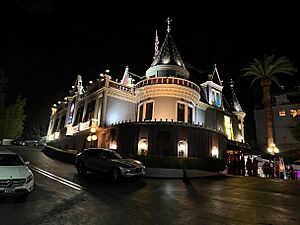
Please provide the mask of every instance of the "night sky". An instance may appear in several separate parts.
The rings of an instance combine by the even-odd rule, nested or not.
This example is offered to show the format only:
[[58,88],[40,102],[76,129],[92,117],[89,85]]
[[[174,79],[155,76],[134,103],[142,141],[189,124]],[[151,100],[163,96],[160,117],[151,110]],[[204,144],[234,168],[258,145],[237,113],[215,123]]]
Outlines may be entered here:
[[[242,106],[250,116],[253,109],[249,106],[249,102],[253,101],[253,96],[259,96],[259,88],[249,88],[247,80],[237,79],[240,70],[250,60],[254,57],[260,58],[265,54],[285,55],[300,69],[299,16],[296,11],[297,7],[291,4],[283,3],[277,5],[272,1],[272,7],[251,1],[232,5],[216,3],[206,4],[196,1],[182,1],[178,3],[170,1],[163,4],[156,1],[130,1],[126,0],[98,1],[64,1],[42,0],[18,0],[0,8],[1,18],[0,67],[9,79],[6,90],[7,100],[11,104],[19,94],[27,99],[26,111],[27,115],[26,130],[31,129],[33,123],[47,123],[50,113],[50,106],[67,95],[68,91],[75,82],[77,74],[82,75],[85,86],[89,80],[94,80],[106,69],[110,69],[113,79],[121,78],[127,64],[131,72],[143,76],[153,61],[155,29],[158,30],[159,39],[161,45],[166,35],[166,19],[169,15],[173,20],[171,25],[173,38],[181,54],[182,59],[203,72],[203,74],[194,73],[194,81],[203,81],[216,62],[221,78],[225,82],[232,78],[236,81],[236,92],[240,99]],[[300,81],[297,73],[297,77],[290,79],[281,79],[283,85],[293,87]]]

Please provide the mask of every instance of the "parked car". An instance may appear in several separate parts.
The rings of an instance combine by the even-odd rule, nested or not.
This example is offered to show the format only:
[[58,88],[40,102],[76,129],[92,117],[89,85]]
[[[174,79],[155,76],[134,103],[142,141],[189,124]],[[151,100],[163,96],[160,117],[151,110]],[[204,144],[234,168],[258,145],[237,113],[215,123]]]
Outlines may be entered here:
[[121,177],[139,177],[145,175],[145,166],[139,161],[132,159],[128,158],[124,158],[114,150],[107,149],[101,148],[90,148],[76,155],[76,162],[75,164],[79,175],[85,175],[88,171],[103,172],[111,176],[112,181],[115,182]]
[[39,144],[37,140],[25,140],[25,145],[28,146],[38,146]]
[[17,154],[9,150],[1,149],[0,152],[0,195],[21,195],[25,197],[32,192],[34,185],[34,176],[32,172],[28,167],[29,162],[24,162],[22,158]]
[[24,146],[26,144],[24,140],[14,140],[10,143],[13,145],[20,145]]

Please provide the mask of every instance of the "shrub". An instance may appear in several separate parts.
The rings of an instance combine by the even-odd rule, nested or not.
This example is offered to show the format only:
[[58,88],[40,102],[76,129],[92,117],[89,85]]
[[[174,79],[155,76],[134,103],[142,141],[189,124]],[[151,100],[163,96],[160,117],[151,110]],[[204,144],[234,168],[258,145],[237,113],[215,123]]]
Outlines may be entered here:
[[130,158],[133,158],[138,160],[142,162],[146,167],[151,168],[164,168],[185,169],[191,169],[209,171],[216,172],[221,171],[225,169],[225,163],[226,163],[224,159],[208,157],[209,158],[199,158],[193,157],[181,158],[173,156],[169,156],[165,157],[166,156],[138,155],[129,155]]
[[72,153],[73,152],[69,152],[66,150],[62,150],[52,146],[45,146],[45,148],[43,150],[44,153],[48,156],[62,161],[70,163],[75,164],[75,162],[76,154]]

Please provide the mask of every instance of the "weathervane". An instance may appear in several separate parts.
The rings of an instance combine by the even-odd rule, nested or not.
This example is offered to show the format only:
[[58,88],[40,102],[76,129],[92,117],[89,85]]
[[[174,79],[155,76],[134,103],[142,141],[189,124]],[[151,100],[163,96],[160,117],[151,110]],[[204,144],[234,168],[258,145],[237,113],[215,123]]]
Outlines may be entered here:
[[167,27],[167,32],[169,33],[171,30],[170,24],[172,20],[170,17],[168,17],[165,22],[167,22],[168,26]]

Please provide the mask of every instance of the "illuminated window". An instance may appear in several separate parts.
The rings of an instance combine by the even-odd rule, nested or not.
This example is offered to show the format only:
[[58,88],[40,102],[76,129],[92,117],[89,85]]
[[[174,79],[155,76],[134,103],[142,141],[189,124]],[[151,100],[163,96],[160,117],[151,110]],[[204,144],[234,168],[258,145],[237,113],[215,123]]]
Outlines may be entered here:
[[185,112],[184,114],[185,110],[185,105],[181,103],[178,103],[177,108],[177,121],[180,122],[184,122]]
[[188,145],[186,141],[182,140],[180,141],[179,141],[177,145],[178,153],[178,157],[187,157],[188,155]]
[[73,115],[75,107],[75,102],[73,101],[71,105],[70,112],[68,118],[68,124],[72,124],[73,120]]
[[153,102],[149,102],[147,103],[146,104],[146,109],[145,120],[152,120],[153,108]]
[[212,157],[218,158],[219,156],[219,151],[217,147],[215,146],[213,146],[211,153]]
[[221,106],[220,93],[218,92],[216,92],[215,103],[216,101],[216,106],[220,107]]
[[279,116],[281,117],[285,117],[286,115],[286,113],[284,109],[279,111]]
[[148,153],[148,143],[146,139],[141,139],[138,144],[138,155],[147,155]]
[[225,131],[228,139],[233,140],[234,140],[234,138],[232,124],[231,118],[225,115],[224,116],[224,121]]

